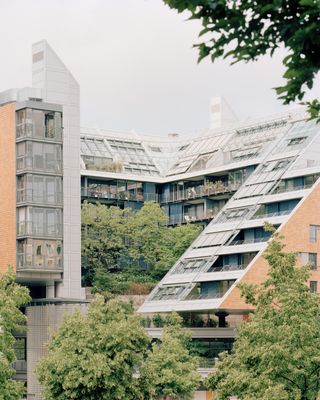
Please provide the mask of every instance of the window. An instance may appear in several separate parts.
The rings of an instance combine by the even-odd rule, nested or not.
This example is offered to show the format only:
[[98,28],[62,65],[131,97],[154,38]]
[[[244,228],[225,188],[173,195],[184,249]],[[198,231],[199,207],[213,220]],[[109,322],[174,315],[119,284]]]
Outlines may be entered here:
[[291,159],[287,159],[285,160],[281,160],[276,163],[272,169],[272,171],[279,170],[284,168],[290,163]]
[[55,134],[54,129],[54,113],[47,113],[49,114],[45,114],[45,137],[48,138],[54,138]]
[[26,349],[26,338],[16,338],[15,344],[14,345],[14,349],[16,357],[18,361],[25,361],[26,359],[27,352]]
[[229,219],[236,219],[241,217],[245,214],[246,210],[247,209],[236,209],[229,211],[226,216],[228,220]]
[[311,243],[316,243],[317,241],[317,233],[320,227],[319,225],[310,225],[309,232],[309,238]]
[[310,266],[312,270],[316,270],[317,268],[317,253],[312,253],[302,252],[298,254],[300,255],[302,265],[310,264]]
[[316,293],[318,292],[317,287],[317,283],[319,282],[315,281],[310,281],[310,289],[311,293]]
[[198,271],[206,264],[207,260],[208,259],[187,259],[179,262],[177,266],[173,272],[173,274],[193,273]]
[[231,153],[231,156],[233,160],[239,160],[246,159],[251,157],[258,156],[258,154],[261,148],[261,146],[258,146],[250,148],[233,150]]
[[149,146],[150,150],[154,152],[161,152],[161,148],[157,146]]
[[303,143],[306,139],[308,137],[296,137],[298,138],[293,138],[289,140],[288,145],[289,146],[291,146]]
[[162,300],[166,300],[177,299],[181,293],[182,293],[185,288],[185,286],[165,286],[163,287],[158,287],[157,291],[156,291],[150,299],[152,301]]
[[308,261],[312,270],[316,270],[317,268],[317,253],[309,253],[308,256]]
[[185,145],[184,145],[179,148],[178,151],[182,151],[188,148],[189,146],[189,144]]
[[44,59],[44,52],[42,51],[38,52],[33,54],[33,63],[39,62],[40,61]]

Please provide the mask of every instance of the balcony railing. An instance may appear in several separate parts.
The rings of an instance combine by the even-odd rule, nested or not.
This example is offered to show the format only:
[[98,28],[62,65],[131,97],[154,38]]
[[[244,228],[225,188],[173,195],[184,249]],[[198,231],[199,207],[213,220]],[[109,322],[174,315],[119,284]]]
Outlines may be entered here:
[[27,202],[39,204],[58,205],[62,205],[62,193],[60,192],[55,191],[54,193],[50,193],[50,194],[45,191],[41,192],[31,189],[18,189],[17,192],[17,203]]
[[206,212],[195,214],[197,215],[185,214],[179,214],[170,216],[168,221],[168,225],[178,225],[186,223],[196,222],[208,220],[212,219],[217,215],[219,211],[211,210]]
[[246,267],[245,265],[229,264],[225,264],[227,265],[219,266],[215,266],[217,267],[212,266],[207,272],[220,272],[233,271],[237,271],[245,269]]
[[62,173],[62,160],[54,160],[50,157],[44,157],[41,161],[36,159],[36,157],[28,156],[17,156],[17,171],[30,170],[42,172],[57,173]]
[[197,186],[182,190],[178,191],[170,192],[170,194],[163,194],[161,197],[161,202],[164,203],[174,202],[178,201],[189,200],[198,198],[211,196],[235,192],[242,185],[241,183],[233,184],[226,184],[221,181],[210,184]]
[[185,299],[183,299],[184,301],[193,300],[213,299],[215,299],[222,298],[226,292],[218,291],[220,292],[209,293],[211,292],[207,293],[192,294],[188,295]]
[[293,191],[297,191],[311,188],[312,187],[314,183],[311,183],[303,185],[289,187],[285,188],[286,187],[277,187],[269,194],[277,194],[289,192]]
[[26,138],[49,139],[47,140],[62,141],[62,128],[45,126],[41,127],[36,127],[33,122],[25,122],[17,124],[16,129],[16,139]]
[[254,215],[250,218],[251,220],[256,219],[266,219],[279,216],[287,215],[291,213],[293,209],[289,210],[287,210],[271,213],[267,213],[256,215]]
[[62,233],[63,229],[62,224],[46,224],[38,225],[31,221],[24,221],[17,224],[17,235],[20,236],[29,236],[52,237],[62,237]]
[[125,191],[121,191],[110,189],[93,189],[87,188],[89,189],[82,188],[81,193],[82,197],[109,200],[135,201],[139,202],[148,201],[153,201],[158,202],[159,198],[158,194],[154,193],[141,193]]
[[62,271],[63,269],[62,256],[50,256],[28,255],[23,253],[19,253],[17,257],[17,270],[31,270],[29,269],[36,270],[55,270]]
[[268,240],[269,240],[270,237],[262,237],[260,238],[254,238],[250,239],[236,240],[233,241],[228,244],[229,246],[238,245],[249,244],[265,242]]
[[17,360],[13,362],[12,366],[16,371],[18,373],[26,373],[27,371],[27,361],[25,360]]

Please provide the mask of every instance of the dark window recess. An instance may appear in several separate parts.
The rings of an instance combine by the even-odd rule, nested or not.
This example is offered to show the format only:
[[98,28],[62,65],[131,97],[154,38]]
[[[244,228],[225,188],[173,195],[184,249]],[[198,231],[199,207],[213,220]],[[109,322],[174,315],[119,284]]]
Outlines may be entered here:
[[296,137],[298,138],[293,138],[289,140],[288,145],[290,146],[299,144],[303,143],[306,139],[306,137]]
[[318,292],[317,285],[318,287],[318,282],[316,281],[310,281],[310,289],[311,293],[316,293]]
[[33,55],[33,63],[39,62],[39,61],[43,60],[44,56],[44,52],[43,51],[39,51],[41,52],[38,52],[34,54]]
[[318,225],[310,225],[309,232],[309,239],[311,243],[316,243],[317,241],[318,232],[320,228],[320,226]]
[[25,361],[27,357],[26,344],[26,338],[16,338],[16,341],[14,345],[14,349],[16,357],[18,361]]

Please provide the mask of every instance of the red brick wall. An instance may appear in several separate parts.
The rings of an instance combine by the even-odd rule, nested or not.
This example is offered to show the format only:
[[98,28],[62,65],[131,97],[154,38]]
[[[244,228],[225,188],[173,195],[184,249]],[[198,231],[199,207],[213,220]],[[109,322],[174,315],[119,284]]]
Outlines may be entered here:
[[[286,244],[285,251],[300,252],[312,252],[318,254],[318,270],[311,273],[311,280],[318,281],[318,292],[320,289],[320,232],[318,232],[318,238],[317,243],[310,243],[309,232],[310,224],[316,225],[320,225],[320,184],[318,184],[298,208],[286,223],[279,231],[284,237],[284,243]],[[268,265],[262,255],[261,255],[242,278],[241,282],[253,283],[257,284],[261,283],[266,279],[268,270]],[[239,291],[236,287],[232,291],[219,308],[226,309],[242,310],[251,308],[244,301],[241,297]]]
[[16,267],[16,187],[15,134],[15,103],[11,103],[0,106],[0,273],[6,271],[9,265]]

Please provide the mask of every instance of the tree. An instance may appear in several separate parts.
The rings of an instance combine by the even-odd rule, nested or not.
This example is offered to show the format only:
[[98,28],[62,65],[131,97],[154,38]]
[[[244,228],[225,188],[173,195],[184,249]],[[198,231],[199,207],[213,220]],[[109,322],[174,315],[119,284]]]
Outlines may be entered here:
[[127,208],[126,213],[118,207],[107,207],[100,204],[83,203],[81,216],[83,229],[82,248],[82,254],[85,261],[86,261],[88,274],[92,274],[92,265],[96,268],[102,267],[110,271],[116,271],[120,269],[119,259],[125,245],[124,241],[125,225],[124,227],[125,217],[129,217],[131,210]]
[[144,354],[151,340],[140,323],[140,318],[133,313],[129,305],[113,299],[105,303],[103,297],[98,295],[90,305],[86,314],[81,314],[79,310],[66,317],[58,331],[54,334],[49,345],[48,353],[40,362],[37,370],[38,378],[43,387],[46,400],[63,400],[67,399],[88,400],[137,400],[142,399],[144,394],[140,387],[138,378],[134,378],[134,374],[142,363]]
[[167,216],[158,204],[151,202],[146,202],[140,210],[135,212],[130,209],[121,210],[117,207],[106,208],[107,206],[85,203],[82,208],[82,224],[83,228],[82,249],[85,284],[94,286],[96,291],[108,290],[115,293],[124,293],[131,284],[143,284],[149,289],[167,272],[200,232],[201,227],[189,224],[173,228],[167,226]]
[[[233,63],[241,61],[247,62],[257,60],[261,55],[272,54],[281,47],[285,48],[288,54],[282,61],[286,69],[283,76],[286,82],[284,86],[276,88],[276,92],[285,105],[296,100],[302,100],[305,94],[306,88],[311,89],[315,78],[320,69],[320,18],[320,2],[315,0],[239,1],[215,0],[163,0],[166,4],[180,12],[187,10],[191,13],[190,19],[200,19],[203,29],[198,36],[204,36],[204,41],[196,46],[199,50],[199,60],[209,56],[213,62],[219,58],[231,58]],[[307,103],[311,117],[320,117],[320,102],[316,99]]]
[[308,266],[302,267],[295,267],[296,258],[293,253],[287,253],[282,250],[284,246],[276,235],[266,251],[265,257],[269,264],[269,270],[268,279],[260,286],[254,286],[247,284],[240,285],[241,291],[247,302],[255,306],[255,313],[250,315],[249,322],[242,324],[238,330],[236,339],[231,355],[224,354],[217,365],[217,371],[209,376],[207,383],[209,388],[217,392],[216,399],[225,400],[232,396],[245,400],[257,399],[266,400],[319,400],[320,388],[320,308],[319,297],[309,291],[306,282],[310,275]]
[[86,400],[148,400],[159,393],[170,394],[174,398],[187,399],[190,391],[194,390],[198,382],[198,375],[195,371],[196,365],[195,359],[189,355],[187,347],[190,336],[181,330],[180,323],[175,316],[168,320],[171,325],[166,328],[161,341],[161,347],[154,345],[150,351],[151,339],[142,326],[140,318],[127,303],[112,299],[106,302],[101,295],[97,295],[95,299],[89,306],[86,314],[75,311],[72,315],[66,316],[58,331],[54,333],[48,349],[48,354],[41,359],[37,369],[38,380],[43,386],[45,400],[63,400],[67,399]]
[[15,283],[15,275],[11,270],[4,274],[0,275],[0,400],[20,400],[24,390],[22,384],[13,380],[14,369],[11,367],[16,358],[14,350],[15,339],[12,332],[23,329],[21,325],[27,320],[19,308],[29,302],[30,298],[28,293],[28,289]]
[[141,379],[144,383],[144,386],[149,388],[152,399],[162,399],[168,396],[172,399],[191,399],[200,382],[200,376],[196,370],[198,366],[197,358],[190,355],[189,349],[191,341],[191,336],[190,332],[185,330],[181,327],[182,319],[178,314],[172,313],[166,320],[166,325],[161,336],[160,343],[156,342],[152,344],[152,349],[148,351],[147,357],[145,362],[141,369]]

